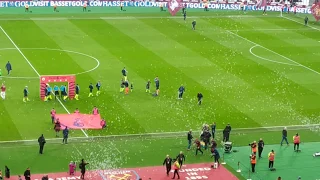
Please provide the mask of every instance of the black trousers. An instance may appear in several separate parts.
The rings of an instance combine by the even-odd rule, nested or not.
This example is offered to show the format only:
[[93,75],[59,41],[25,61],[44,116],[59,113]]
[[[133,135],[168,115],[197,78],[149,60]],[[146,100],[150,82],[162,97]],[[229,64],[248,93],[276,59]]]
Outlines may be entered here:
[[182,98],[183,94],[183,92],[179,92],[179,98]]
[[180,178],[178,169],[175,169],[174,172],[173,180],[175,177],[175,175],[177,175],[179,180]]
[[297,150],[295,149],[299,150],[299,143],[294,143],[294,150]]
[[81,174],[80,179],[84,179],[85,173],[86,171],[85,170],[81,170]]
[[180,166],[180,170],[182,168],[183,162],[184,161],[179,160],[178,162]]
[[171,164],[170,166],[166,166],[166,171],[168,177],[171,170]]
[[269,168],[273,168],[274,162],[275,161],[269,161]]
[[261,156],[263,149],[262,147],[258,147],[258,157],[261,158]]
[[63,142],[61,142],[67,144],[67,141],[68,137],[64,136],[63,138]]
[[255,165],[257,164],[251,164],[252,171],[254,174],[255,170]]
[[229,140],[229,132],[228,134],[224,134],[223,141],[224,142],[228,142]]
[[44,145],[39,145],[40,149],[39,147],[39,153],[42,154],[43,154]]
[[202,152],[201,148],[197,148],[196,151],[196,156],[198,153],[199,150],[203,155],[203,150]]

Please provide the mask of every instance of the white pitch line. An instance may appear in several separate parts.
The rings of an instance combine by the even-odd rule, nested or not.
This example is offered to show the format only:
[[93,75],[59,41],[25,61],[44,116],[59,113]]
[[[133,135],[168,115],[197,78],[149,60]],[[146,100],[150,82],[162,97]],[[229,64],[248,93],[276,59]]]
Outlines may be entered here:
[[313,69],[299,63],[289,58],[278,53],[263,46],[250,40],[239,35],[227,30],[227,32],[228,32],[233,35],[238,37],[251,43],[262,48],[271,52],[283,58],[288,60],[289,61],[298,65],[305,68],[306,69],[311,71],[319,75],[320,75],[320,72],[317,71]]
[[[41,76],[31,63],[28,59],[22,52],[19,48],[11,38],[2,27],[1,25],[0,28],[2,31],[14,46],[27,62],[34,71],[38,76],[40,78]],[[58,101],[68,114],[70,114],[70,113],[63,103],[62,103],[60,99],[57,99]],[[88,137],[87,132],[86,134],[82,128],[81,130],[86,137]]]
[[[282,16],[284,17],[282,18],[284,18],[291,21],[295,22],[299,24],[305,25],[305,24],[290,18]],[[306,26],[312,29],[320,31],[320,29],[317,28],[309,25]]]
[[308,30],[303,28],[297,29],[283,29],[277,28],[275,29],[239,29],[233,30],[235,29],[231,30],[227,30],[230,31],[234,32],[241,31],[295,31],[302,30],[300,31],[304,31]]
[[263,60],[275,63],[287,65],[292,66],[301,66],[297,64],[295,64],[282,62],[271,60],[270,59],[259,56],[254,53],[253,52],[252,50],[256,47],[261,47],[257,45],[255,45],[249,49],[249,52],[254,56]]
[[0,76],[0,78],[14,79],[39,79],[39,77],[22,77],[8,76]]
[[[141,138],[146,137],[150,138],[155,137],[162,137],[160,138],[169,137],[170,134],[170,138],[174,137],[178,137],[178,135],[182,136],[183,135],[187,136],[187,131],[181,131],[179,132],[169,132],[153,133],[133,134],[113,135],[103,136],[99,136],[79,137],[72,137],[67,139],[72,140],[81,140],[81,139],[85,140],[99,138],[119,138],[134,137]],[[232,129],[233,133],[245,131],[251,131],[260,130],[273,131],[282,130],[285,126],[288,130],[295,129],[312,129],[313,127],[318,128],[320,129],[320,124],[310,124],[308,125],[294,125],[284,126],[286,125],[280,126],[259,127],[251,128],[236,128]],[[29,140],[20,140],[4,141],[0,141],[0,144],[11,143],[16,143],[33,142],[37,142],[37,139],[33,139]],[[53,141],[57,140],[57,138],[48,138],[47,141]],[[194,134],[200,133],[200,131],[193,131],[193,135]],[[220,129],[217,129],[216,132],[221,132],[224,130]]]

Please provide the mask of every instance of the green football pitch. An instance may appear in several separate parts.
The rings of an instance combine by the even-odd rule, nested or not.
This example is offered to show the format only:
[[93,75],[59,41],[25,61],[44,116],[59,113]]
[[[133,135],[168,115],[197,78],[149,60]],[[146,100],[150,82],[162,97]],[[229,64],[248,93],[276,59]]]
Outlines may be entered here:
[[[275,149],[283,166],[276,172],[265,171],[267,159],[263,165],[258,164],[258,171],[251,179],[275,179],[278,175],[291,180],[301,175],[313,179],[320,178],[306,166],[302,175],[292,169],[299,169],[298,162],[318,151],[317,146],[307,143],[319,141],[320,89],[319,47],[320,47],[319,24],[312,22],[307,26],[303,26],[304,15],[285,15],[279,18],[279,13],[273,13],[263,16],[256,12],[241,13],[237,11],[217,11],[203,12],[191,9],[185,22],[180,14],[172,17],[156,8],[128,8],[126,12],[119,13],[118,8],[110,8],[107,13],[104,8],[93,8],[91,13],[80,13],[78,8],[61,9],[59,13],[52,13],[51,9],[43,8],[34,9],[32,14],[19,13],[24,9],[8,9],[1,9],[0,27],[0,63],[2,70],[1,82],[7,86],[6,99],[0,101],[0,167],[10,166],[13,174],[21,174],[26,167],[31,167],[33,173],[65,172],[69,161],[84,158],[91,162],[90,169],[149,166],[160,165],[166,154],[175,155],[181,150],[186,150],[186,132],[192,128],[196,137],[204,123],[216,122],[219,130],[229,123],[233,126],[231,140],[240,152],[225,156],[226,167],[240,178],[247,178],[248,166],[246,160],[249,153],[245,146],[261,137],[269,145],[266,150]],[[90,113],[93,107],[97,105],[103,118],[107,120],[108,127],[103,130],[71,130],[69,146],[62,146],[60,139],[55,137],[50,117],[50,109],[55,108],[59,114],[72,112],[78,107],[82,113]],[[80,88],[80,100],[42,102],[39,97],[39,75],[65,75],[74,73]],[[284,126],[288,126],[290,138],[298,131],[307,150],[301,152],[300,159],[287,148],[278,148],[281,137],[281,131]],[[119,92],[122,67],[128,69],[128,80],[134,84],[134,90],[128,95]],[[145,91],[145,86],[148,79],[152,81],[157,75],[160,80],[160,95],[155,97]],[[37,154],[37,145],[35,140],[43,133],[48,141],[43,157]],[[194,150],[187,153],[187,163],[211,162],[210,154],[200,157],[194,157]],[[95,83],[100,80],[102,84],[101,96],[88,97],[90,83]],[[177,91],[181,83],[187,88],[183,100],[177,100]],[[29,103],[22,102],[24,86],[29,86]],[[11,76],[6,76],[5,65],[7,61],[11,62],[13,69]],[[199,91],[205,96],[202,106],[197,105],[196,95]],[[242,173],[236,174],[238,160],[241,162]],[[197,21],[196,31],[191,29],[192,19]],[[319,159],[312,159],[315,167],[319,168]],[[222,134],[217,134],[219,141]],[[150,87],[154,90],[154,84]]]

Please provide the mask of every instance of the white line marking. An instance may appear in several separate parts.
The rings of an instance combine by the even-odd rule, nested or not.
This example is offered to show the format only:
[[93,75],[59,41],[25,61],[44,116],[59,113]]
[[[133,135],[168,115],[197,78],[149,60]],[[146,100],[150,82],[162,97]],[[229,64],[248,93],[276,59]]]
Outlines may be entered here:
[[[72,137],[67,139],[70,140],[87,140],[99,138],[125,138],[132,137],[141,138],[146,137],[144,138],[165,137],[170,137],[170,138],[187,136],[187,131],[181,131],[179,132],[168,132],[154,133],[134,134],[115,135],[103,136],[99,136],[79,137]],[[234,133],[246,131],[249,133],[259,131],[281,131],[285,127],[289,130],[300,130],[304,129],[308,130],[313,129],[320,129],[320,124],[309,124],[307,125],[300,125],[280,126],[259,127],[253,128],[236,128],[232,129],[232,133]],[[20,140],[4,141],[0,141],[0,144],[9,143],[16,143],[33,142],[37,142],[37,139],[34,139],[30,140]],[[54,138],[50,138],[45,140],[50,141],[60,140],[61,139]],[[193,131],[193,135],[194,134],[200,133],[200,131]],[[217,132],[221,133],[223,130],[218,128]]]
[[[26,49],[27,50],[43,50],[54,51],[58,51],[72,53],[82,55],[90,58],[96,61],[97,63],[97,65],[93,68],[89,70],[82,72],[74,74],[77,75],[88,73],[93,71],[97,69],[100,65],[100,61],[96,58],[90,55],[75,51],[69,50],[58,49],[46,48],[20,48],[20,50]],[[16,50],[16,48],[0,48],[0,51],[5,50]],[[22,77],[19,79],[27,79],[23,77]],[[39,78],[38,76],[37,78]]]
[[14,79],[39,79],[39,77],[22,77],[8,76],[0,76],[0,78]]
[[238,37],[251,43],[262,48],[271,52],[283,58],[288,60],[289,61],[298,65],[305,68],[306,69],[311,71],[315,73],[320,75],[320,72],[317,71],[312,69],[297,62],[293,60],[278,53],[265,47],[250,40],[241,36],[230,31],[226,31],[233,35]]
[[282,62],[272,60],[259,56],[252,52],[252,51],[255,47],[259,47],[261,46],[255,45],[249,49],[249,52],[254,56],[263,60],[275,63],[287,65],[292,66],[301,66],[299,64],[295,64]]
[[283,29],[277,28],[275,29],[239,29],[233,30],[235,29],[231,30],[227,30],[230,31],[236,32],[241,31],[300,31],[298,30],[305,31],[309,31],[314,29],[301,28],[299,29]]
[[[1,25],[0,28],[2,31],[11,42],[15,47],[18,51],[23,57],[34,71],[38,76],[38,77],[42,77],[41,76],[38,72],[30,62],[27,58],[22,52],[19,48],[14,42],[11,38],[2,27]],[[65,110],[69,115],[70,113],[63,103],[62,103],[60,99],[57,98],[57,99],[60,104]],[[84,131],[82,128],[81,130],[86,137],[88,137],[88,136]]]
[[[304,25],[304,23],[302,23],[293,19],[286,17],[283,16],[283,18],[284,18],[291,21],[296,22],[296,23]],[[309,25],[306,26],[315,30],[320,31],[320,29],[317,28]]]

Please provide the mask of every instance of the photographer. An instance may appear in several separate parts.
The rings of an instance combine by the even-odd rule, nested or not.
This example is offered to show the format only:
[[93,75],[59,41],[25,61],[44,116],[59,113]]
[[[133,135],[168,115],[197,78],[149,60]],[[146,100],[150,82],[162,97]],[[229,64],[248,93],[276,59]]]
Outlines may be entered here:
[[252,171],[253,174],[255,171],[256,160],[256,156],[253,152],[251,156],[250,154],[250,160]]
[[257,145],[256,141],[254,141],[250,144],[248,145],[251,146],[252,153],[255,155],[256,155],[257,149]]

